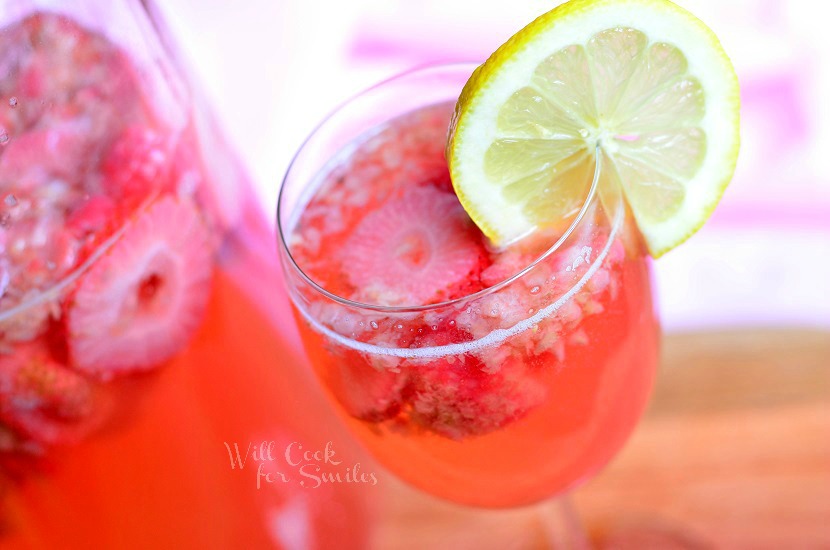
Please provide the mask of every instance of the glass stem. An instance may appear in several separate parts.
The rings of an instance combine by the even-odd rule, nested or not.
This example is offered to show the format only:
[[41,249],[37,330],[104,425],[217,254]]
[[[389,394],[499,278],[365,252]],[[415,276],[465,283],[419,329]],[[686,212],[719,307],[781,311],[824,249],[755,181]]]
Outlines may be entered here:
[[555,498],[539,506],[540,521],[545,532],[549,548],[556,550],[591,550],[592,546],[575,507],[571,496],[567,494]]

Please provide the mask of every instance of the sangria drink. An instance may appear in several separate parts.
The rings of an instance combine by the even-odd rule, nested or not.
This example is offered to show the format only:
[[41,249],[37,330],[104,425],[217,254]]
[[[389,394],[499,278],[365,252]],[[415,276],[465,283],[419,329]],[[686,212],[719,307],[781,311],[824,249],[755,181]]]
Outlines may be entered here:
[[249,547],[326,547],[333,541],[359,547],[363,528],[362,494],[345,485],[330,485],[315,493],[290,484],[260,488],[253,475],[239,476],[225,444],[251,445],[264,440],[318,446],[333,436],[312,394],[298,407],[291,396],[308,381],[274,322],[288,305],[266,282],[277,274],[276,261],[268,259],[272,239],[244,175],[182,71],[152,8],[137,2],[81,2],[60,11],[41,10],[35,2],[2,2],[0,26],[0,521],[3,547],[146,547],[159,544],[222,548],[244,543]]
[[643,412],[655,374],[658,351],[658,326],[652,302],[648,254],[619,192],[598,195],[604,172],[592,162],[584,162],[568,174],[568,185],[583,191],[561,209],[569,213],[527,238],[503,247],[494,247],[470,219],[453,191],[444,151],[454,103],[473,67],[458,65],[414,71],[370,90],[338,110],[304,145],[285,181],[279,211],[283,262],[297,320],[311,364],[354,435],[391,471],[425,491],[457,502],[490,507],[526,505],[556,495],[596,471],[619,450]]

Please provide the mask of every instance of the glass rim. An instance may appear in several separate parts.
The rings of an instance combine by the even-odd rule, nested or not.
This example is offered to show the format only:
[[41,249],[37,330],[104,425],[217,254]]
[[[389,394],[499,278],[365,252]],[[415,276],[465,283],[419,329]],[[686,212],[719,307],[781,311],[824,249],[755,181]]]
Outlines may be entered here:
[[341,305],[360,310],[367,310],[385,313],[409,313],[435,310],[475,300],[499,291],[523,277],[560,248],[575,231],[593,203],[597,194],[602,162],[600,143],[596,145],[594,153],[595,168],[589,190],[578,212],[565,231],[547,248],[526,266],[509,277],[489,287],[453,299],[424,305],[387,306],[362,302],[340,296],[326,289],[309,276],[299,265],[291,252],[283,226],[282,206],[288,181],[299,157],[309,144],[332,119],[362,97],[380,88],[401,80],[434,72],[463,69],[473,71],[479,64],[468,62],[436,64],[417,67],[392,76],[377,83],[353,95],[341,103],[326,115],[305,138],[293,155],[282,179],[276,207],[276,221],[278,245],[289,261],[290,267],[300,276],[301,280],[316,292]]

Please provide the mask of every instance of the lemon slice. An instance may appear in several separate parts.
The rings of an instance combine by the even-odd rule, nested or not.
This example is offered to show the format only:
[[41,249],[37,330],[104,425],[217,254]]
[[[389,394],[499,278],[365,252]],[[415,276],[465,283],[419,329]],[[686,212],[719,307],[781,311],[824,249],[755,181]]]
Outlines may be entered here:
[[603,150],[605,178],[619,182],[652,255],[657,257],[689,238],[708,218],[733,175],[739,147],[739,88],[734,69],[713,32],[691,14],[667,0],[575,0],[562,5],[535,20],[505,43],[473,74],[459,97],[449,137],[447,156],[456,193],[472,219],[495,244],[506,244],[576,212],[584,199],[593,172],[597,144]]

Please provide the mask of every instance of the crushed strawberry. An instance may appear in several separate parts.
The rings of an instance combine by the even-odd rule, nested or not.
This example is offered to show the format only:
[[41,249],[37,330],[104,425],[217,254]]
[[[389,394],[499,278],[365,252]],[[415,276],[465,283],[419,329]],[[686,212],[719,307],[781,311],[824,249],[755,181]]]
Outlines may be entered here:
[[439,434],[456,440],[487,434],[519,419],[544,400],[545,389],[521,358],[511,357],[501,364],[496,372],[488,372],[484,363],[472,355],[456,355],[412,369],[411,379],[410,416],[413,421]]
[[13,355],[0,355],[0,420],[26,438],[48,445],[69,443],[77,440],[94,427],[94,393],[91,384],[81,376],[54,360],[40,343],[36,342],[17,347]]
[[140,126],[133,126],[126,129],[114,142],[105,155],[101,165],[102,183],[103,191],[123,208],[130,210],[140,205],[144,200],[172,190],[171,155],[169,144],[169,138],[149,128]]
[[86,140],[80,128],[65,125],[61,127],[56,127],[24,133],[20,135],[11,136],[0,157],[0,181],[7,186],[18,186],[22,183],[29,183],[30,188],[56,178],[69,182],[77,182],[81,172],[81,164],[86,157]]
[[69,232],[79,238],[90,236],[96,236],[110,233],[108,229],[112,227],[116,209],[113,200],[104,195],[97,195],[77,204],[71,211],[66,221],[66,226]]
[[356,418],[372,422],[380,422],[395,417],[401,410],[403,402],[403,392],[407,384],[408,370],[393,369],[372,366],[365,356],[355,351],[347,351],[340,367],[329,371],[327,383],[335,397],[347,412]]
[[0,351],[13,352],[13,350],[2,348],[20,342],[28,342],[42,335],[49,328],[49,323],[59,315],[60,308],[54,300],[39,301],[41,293],[35,290],[31,290],[21,293],[14,289],[8,289],[0,301],[5,312],[15,308],[16,312],[0,321]]

